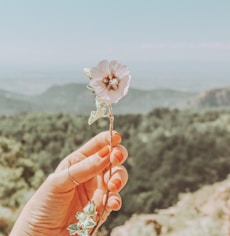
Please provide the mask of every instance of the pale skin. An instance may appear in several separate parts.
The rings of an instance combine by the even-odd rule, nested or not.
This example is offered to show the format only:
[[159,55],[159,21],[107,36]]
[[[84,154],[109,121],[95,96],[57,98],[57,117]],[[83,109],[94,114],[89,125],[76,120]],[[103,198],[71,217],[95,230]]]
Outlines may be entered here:
[[[90,201],[94,201],[99,216],[102,211],[105,201],[105,196],[108,188],[110,192],[108,202],[106,206],[105,212],[102,218],[101,225],[112,211],[116,211],[120,209],[122,203],[119,191],[126,185],[128,178],[128,174],[124,166],[122,165],[128,156],[128,152],[124,146],[120,145],[121,139],[120,134],[114,131],[112,136],[113,148],[111,151],[109,147],[109,132],[101,132],[77,150],[69,155],[61,161],[57,168],[44,182],[25,206],[17,220],[9,236],[50,236],[55,235],[68,236],[69,232],[66,228],[77,221],[75,217],[76,212],[82,211],[83,207]],[[110,178],[108,169],[112,162],[112,175]],[[68,173],[80,184],[76,185]]]

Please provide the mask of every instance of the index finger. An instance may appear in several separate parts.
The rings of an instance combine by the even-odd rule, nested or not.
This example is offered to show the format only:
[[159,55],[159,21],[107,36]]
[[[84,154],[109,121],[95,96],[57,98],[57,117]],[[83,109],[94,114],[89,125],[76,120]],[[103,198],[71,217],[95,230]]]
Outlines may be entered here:
[[[90,140],[81,147],[79,148],[77,152],[79,152],[85,156],[85,157],[90,156],[95,153],[97,152],[105,146],[109,144],[110,142],[110,133],[109,131],[106,131],[102,132],[97,135]],[[117,131],[113,131],[112,134],[112,142],[113,146],[115,146],[121,142],[121,136]]]
[[[110,133],[109,131],[105,131],[98,134],[90,140],[77,150],[68,155],[66,158],[61,161],[56,170],[57,171],[64,169],[71,165],[84,159],[92,155],[102,149],[102,148],[110,143]],[[113,130],[112,136],[112,140],[113,146],[114,146],[118,145],[121,141],[121,136],[118,132],[114,131]]]

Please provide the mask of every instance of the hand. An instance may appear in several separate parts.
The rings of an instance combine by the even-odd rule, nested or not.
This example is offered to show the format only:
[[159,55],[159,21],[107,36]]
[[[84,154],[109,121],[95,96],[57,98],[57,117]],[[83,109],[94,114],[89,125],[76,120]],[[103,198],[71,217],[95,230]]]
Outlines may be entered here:
[[[54,235],[69,236],[69,232],[66,228],[77,221],[75,217],[76,212],[81,212],[83,208],[89,201],[94,200],[99,217],[105,203],[105,196],[108,189],[110,191],[107,205],[102,219],[102,223],[104,222],[111,211],[119,210],[121,206],[121,199],[119,192],[124,186],[129,178],[126,169],[121,164],[126,160],[128,153],[124,146],[119,144],[121,141],[121,137],[117,132],[113,132],[112,141],[113,139],[113,147],[112,152],[109,147],[109,132],[102,132],[89,141],[79,149],[69,155],[61,161],[54,173],[49,176],[26,205],[21,213],[12,230],[10,236],[23,236],[32,235],[41,236]],[[109,178],[108,168],[112,162],[112,176]]]

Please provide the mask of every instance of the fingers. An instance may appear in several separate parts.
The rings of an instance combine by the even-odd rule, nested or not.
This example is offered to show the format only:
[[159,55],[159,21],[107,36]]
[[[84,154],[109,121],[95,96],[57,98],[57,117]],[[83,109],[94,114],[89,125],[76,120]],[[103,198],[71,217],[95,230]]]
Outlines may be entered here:
[[[56,178],[55,182],[55,186],[60,186],[63,188],[68,189],[76,187],[76,181],[80,184],[85,182],[91,179],[97,175],[101,173],[110,166],[110,163],[122,164],[126,159],[128,157],[128,153],[126,149],[121,145],[115,146],[111,153],[111,151],[108,144],[102,148],[97,152],[93,155],[87,158],[86,158],[79,162],[74,164],[69,167],[55,173]],[[121,174],[121,171],[117,169],[113,171],[115,176],[112,180],[115,182],[110,184],[112,190],[114,187],[114,183],[116,182],[115,178],[118,178],[122,182],[127,182],[127,174]],[[125,184],[122,183],[121,186]]]
[[[124,187],[127,182],[128,178],[128,174],[126,169],[122,166],[114,166],[112,170],[112,175],[110,179],[109,178],[109,174],[107,173],[105,177],[105,181],[108,181],[109,196],[105,211],[102,218],[102,223],[105,221],[111,212],[112,211],[119,211],[122,205],[122,200],[120,195],[118,192]],[[106,194],[104,194],[103,205],[100,207],[99,212],[101,212],[103,207],[106,203]]]
[[[128,155],[127,151],[124,147],[120,145],[113,149],[112,154],[108,145],[106,146],[105,146],[101,149],[95,154],[90,157],[83,160],[82,161],[71,166],[69,170],[70,170],[73,177],[80,183],[86,182],[87,181],[100,173],[109,166],[111,161],[114,163],[119,164],[123,163],[126,159]],[[126,174],[122,174],[119,172],[123,172],[116,169],[116,172],[114,169],[114,173],[115,177],[114,178],[118,177],[123,179],[126,180]]]
[[[97,152],[105,146],[109,144],[110,142],[110,135],[108,131],[106,131],[100,133],[90,140],[79,149],[78,151],[86,157],[90,156],[95,153]],[[121,136],[118,132],[114,131],[113,130],[112,140],[113,146],[115,146],[121,142]]]
[[109,191],[114,192],[119,192],[126,184],[128,180],[128,173],[125,167],[123,166],[116,166],[112,168],[112,175],[113,176],[109,177],[109,173],[106,173],[104,179],[105,177],[105,182],[107,183],[108,189]]
[[120,209],[122,205],[122,200],[120,194],[112,192],[110,192],[107,206],[109,212],[110,211],[116,211],[120,210]]
[[[105,131],[100,133],[94,137],[81,147],[80,148],[69,155],[60,163],[56,170],[56,172],[64,169],[71,165],[72,165],[77,162],[79,162],[88,157],[96,153],[104,147],[104,146],[109,145],[110,141],[110,135],[109,131]],[[113,146],[114,146],[118,145],[121,141],[121,136],[118,132],[114,131],[113,130],[112,140]]]
[[[119,193],[110,192],[109,195],[108,201],[103,215],[101,220],[100,225],[104,223],[112,211],[116,211],[120,210],[120,209],[122,205],[122,200],[120,195],[119,194]],[[104,203],[105,201],[106,195],[105,197],[104,195]],[[101,207],[103,207],[102,205]]]
[[124,163],[128,156],[128,152],[126,148],[125,147],[121,145],[116,145],[118,146],[114,147],[110,156],[110,161],[113,166],[122,164],[123,163]]

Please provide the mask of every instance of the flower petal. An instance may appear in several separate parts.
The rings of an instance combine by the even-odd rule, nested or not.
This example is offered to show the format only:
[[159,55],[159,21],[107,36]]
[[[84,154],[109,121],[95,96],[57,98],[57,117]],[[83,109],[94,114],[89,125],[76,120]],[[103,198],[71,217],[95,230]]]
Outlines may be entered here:
[[[110,63],[106,60],[103,60],[99,62],[97,66],[92,68],[90,72],[91,72],[91,79],[89,83],[90,85],[93,89],[97,96],[101,98],[101,100],[107,104],[116,103],[124,96],[127,94],[130,82],[131,77],[127,66],[123,65],[121,65],[118,61],[114,60],[113,59]],[[106,78],[106,81],[103,80]]]
[[114,60],[110,62],[109,66],[110,72],[111,74],[115,74],[119,65],[118,61]]
[[109,74],[110,70],[109,69],[109,62],[107,60],[103,60],[99,62],[97,66],[92,68],[91,71],[91,77],[94,78],[99,78],[97,79],[101,78],[101,79],[105,77]]
[[121,78],[129,74],[129,71],[127,66],[124,66],[122,65],[118,67],[116,73],[117,77]]

